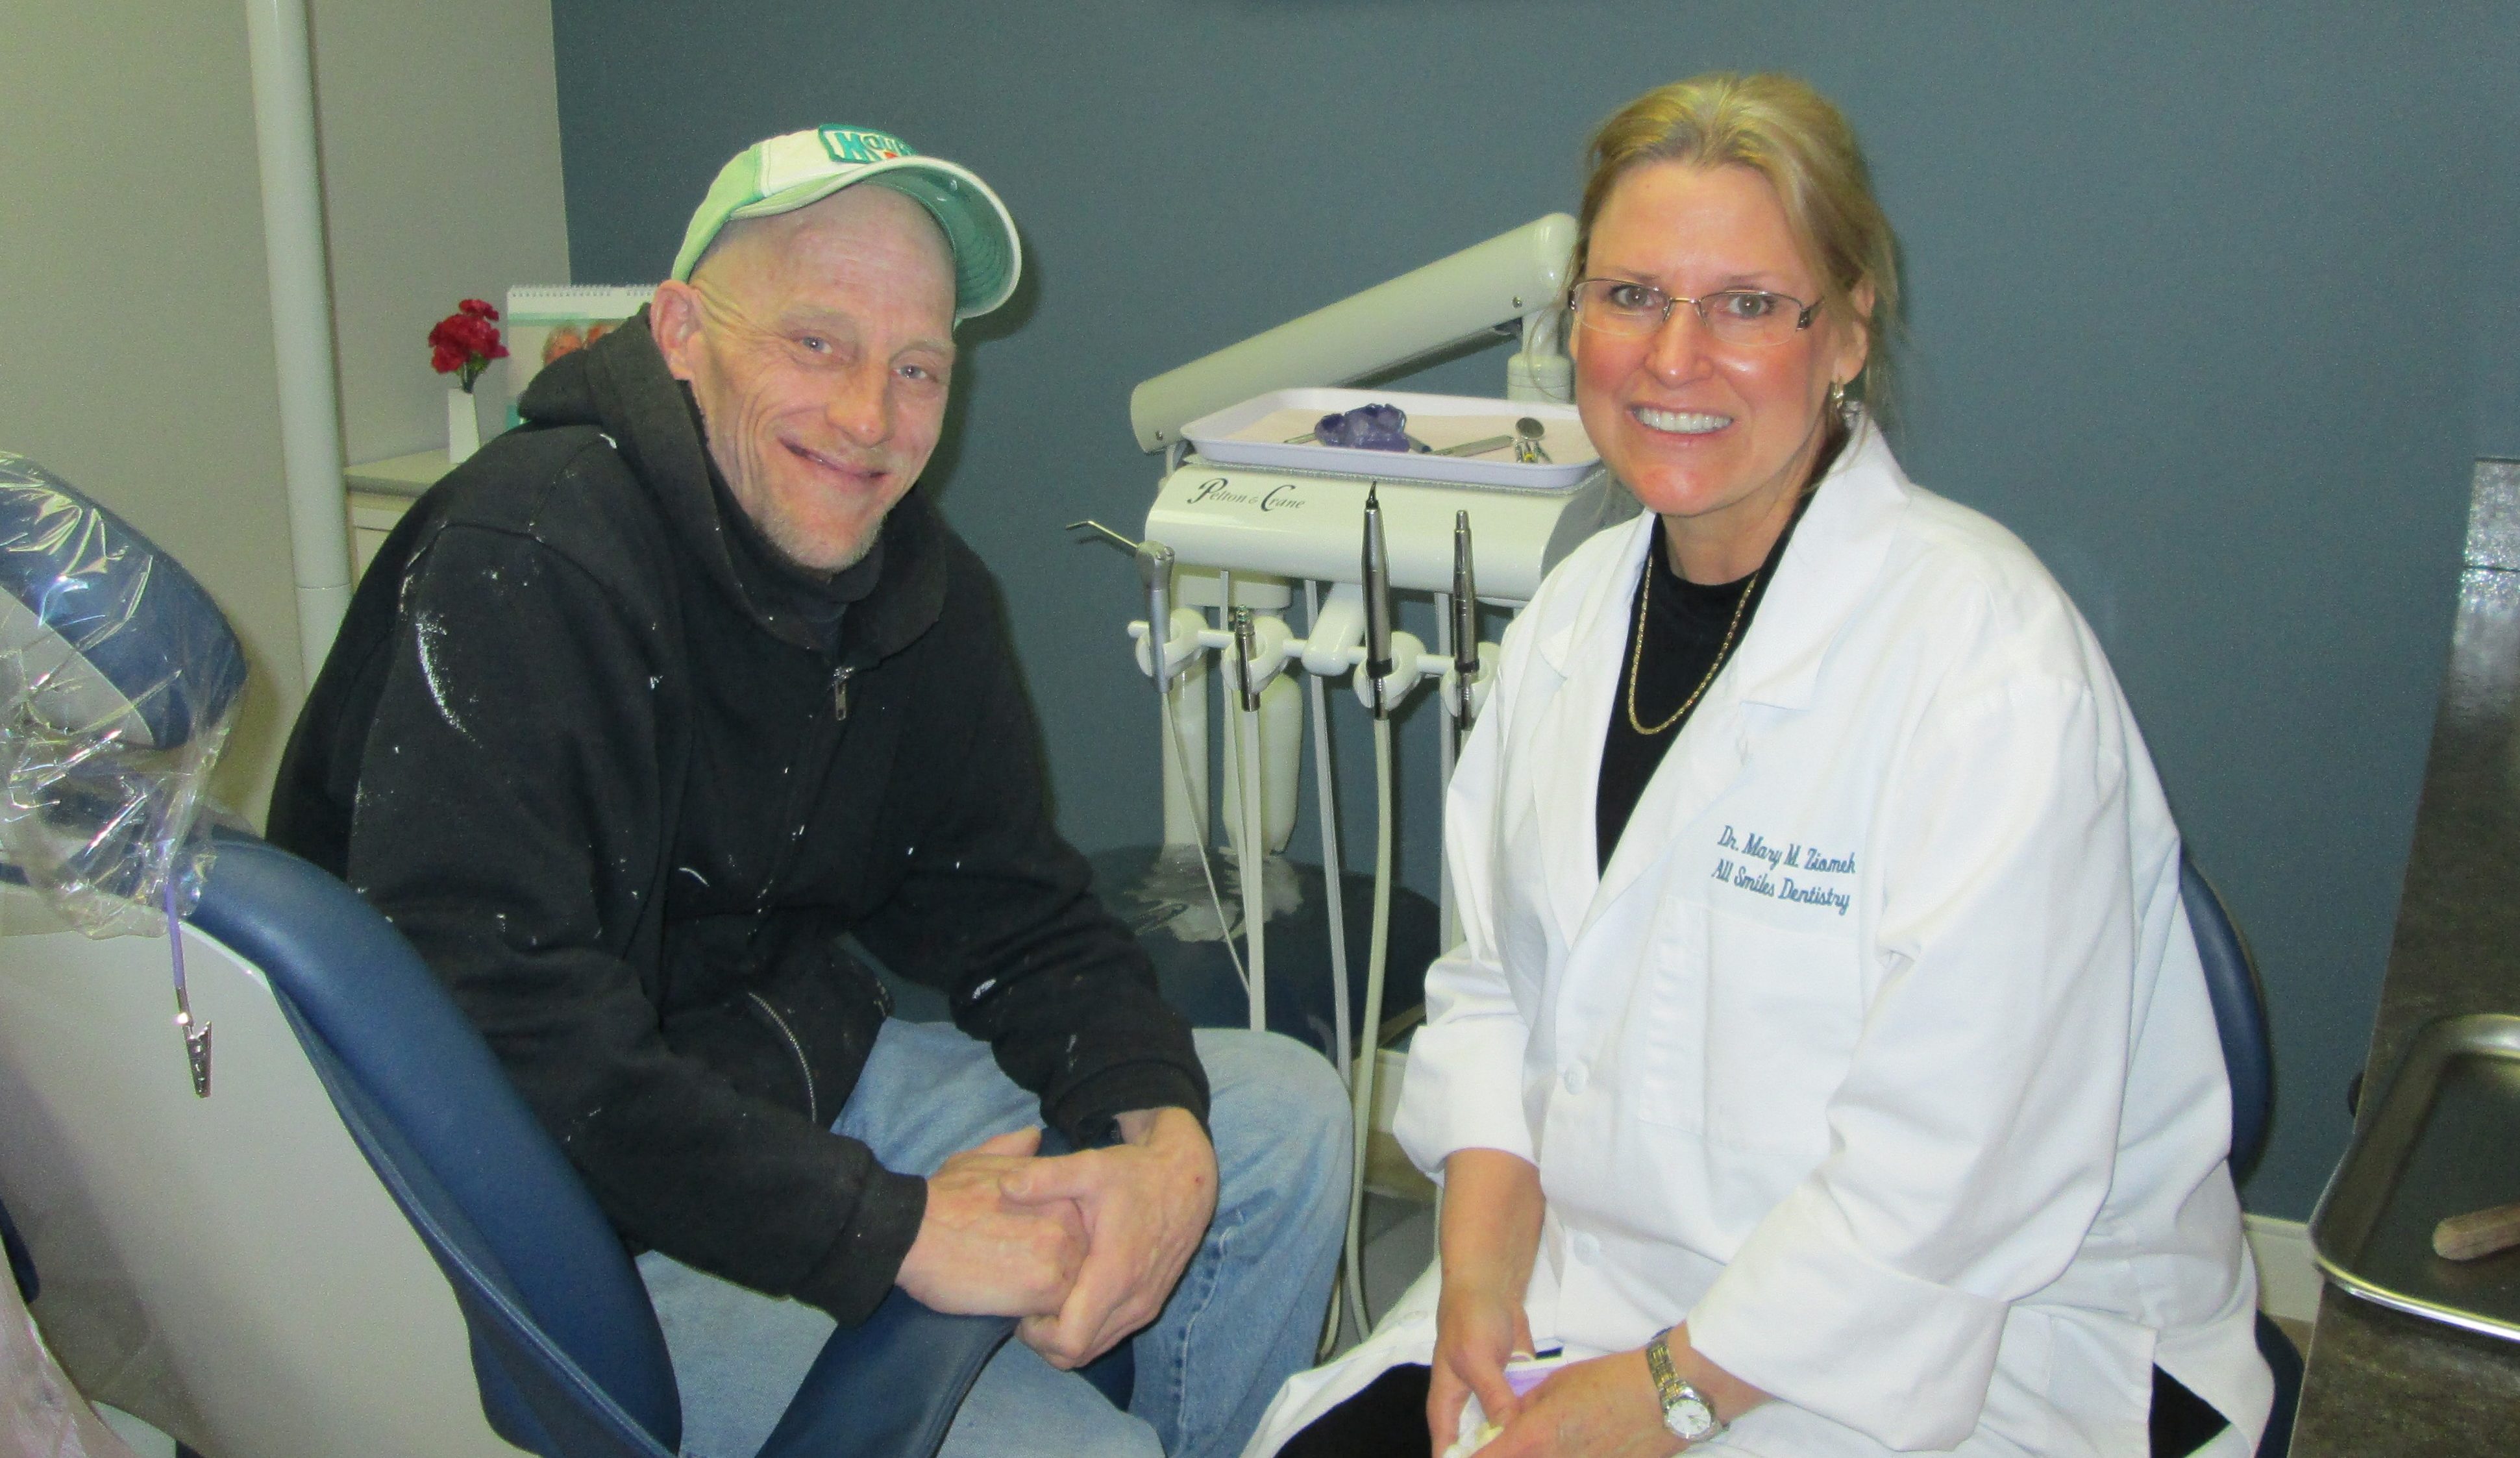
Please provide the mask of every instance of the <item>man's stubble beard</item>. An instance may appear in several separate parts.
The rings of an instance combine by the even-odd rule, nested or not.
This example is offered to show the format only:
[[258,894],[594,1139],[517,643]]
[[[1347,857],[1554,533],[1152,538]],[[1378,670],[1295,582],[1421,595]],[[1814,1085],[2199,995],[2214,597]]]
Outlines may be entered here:
[[810,575],[833,576],[858,565],[866,559],[879,533],[886,513],[876,517],[852,544],[842,560],[827,565],[810,561],[800,554],[795,525],[781,514],[766,523],[755,518],[754,524],[768,543],[788,567]]
[[719,454],[719,437],[708,432],[705,447],[739,509],[787,569],[814,576],[832,577],[862,563],[872,550],[889,511],[900,504],[898,499],[871,521],[840,561],[827,567],[811,561],[807,554],[813,544],[795,522],[781,508],[776,493],[765,486],[763,494],[764,509],[758,512],[735,483],[746,478]]

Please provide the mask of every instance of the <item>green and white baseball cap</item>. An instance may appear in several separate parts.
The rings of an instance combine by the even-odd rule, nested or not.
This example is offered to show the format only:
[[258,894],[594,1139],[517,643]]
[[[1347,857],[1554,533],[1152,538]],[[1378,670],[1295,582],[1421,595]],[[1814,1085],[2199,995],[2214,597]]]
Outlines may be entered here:
[[924,206],[943,230],[955,260],[957,320],[997,309],[1012,295],[1020,273],[1020,246],[1011,214],[996,194],[966,166],[919,155],[909,145],[888,133],[841,125],[826,125],[763,140],[734,158],[721,170],[690,223],[670,277],[685,281],[728,221],[795,211],[856,183],[873,183],[907,196]]

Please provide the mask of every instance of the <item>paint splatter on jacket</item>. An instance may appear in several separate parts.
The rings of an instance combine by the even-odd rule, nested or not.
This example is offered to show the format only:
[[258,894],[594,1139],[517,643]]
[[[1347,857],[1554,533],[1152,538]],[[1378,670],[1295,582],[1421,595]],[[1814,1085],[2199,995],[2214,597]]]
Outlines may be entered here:
[[923,1214],[924,1182],[878,1167],[864,1145],[831,1133],[890,1003],[845,934],[897,972],[949,992],[953,1014],[1071,1140],[1092,1142],[1126,1109],[1181,1105],[1205,1118],[1207,1089],[1185,1023],[1162,1004],[1145,955],[1089,892],[1087,866],[1050,822],[1036,734],[985,569],[915,490],[888,516],[873,566],[825,589],[782,570],[714,476],[687,391],[667,374],[643,321],[545,369],[523,402],[528,428],[495,440],[415,505],[370,568],[291,741],[270,812],[271,839],[343,876],[397,925],[448,985],[627,1240],[748,1286],[861,1320],[886,1293]]

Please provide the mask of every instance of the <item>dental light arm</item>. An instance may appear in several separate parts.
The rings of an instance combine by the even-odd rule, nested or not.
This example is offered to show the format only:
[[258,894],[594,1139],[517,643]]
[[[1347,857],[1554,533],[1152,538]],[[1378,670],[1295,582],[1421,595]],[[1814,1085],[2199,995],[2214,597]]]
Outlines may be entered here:
[[1511,376],[1537,385],[1533,397],[1565,398],[1562,363],[1552,317],[1566,287],[1577,224],[1567,213],[1553,213],[1139,384],[1131,395],[1131,424],[1141,449],[1154,452],[1174,443],[1186,423],[1271,390],[1298,387],[1347,384],[1427,355],[1508,321],[1536,318]]

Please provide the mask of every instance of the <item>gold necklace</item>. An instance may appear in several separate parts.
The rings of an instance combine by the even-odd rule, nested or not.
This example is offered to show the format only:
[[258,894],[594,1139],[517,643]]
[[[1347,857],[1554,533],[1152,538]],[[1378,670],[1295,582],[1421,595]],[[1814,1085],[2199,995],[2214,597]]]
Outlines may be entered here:
[[1754,573],[1744,586],[1715,659],[1703,678],[1680,707],[1660,724],[1648,727],[1638,717],[1637,691],[1649,609],[1650,587],[1654,564],[1653,555],[1648,552],[1637,614],[1637,626],[1625,699],[1627,718],[1634,732],[1649,738],[1667,731],[1688,714],[1718,675],[1729,657],[1764,568]]

